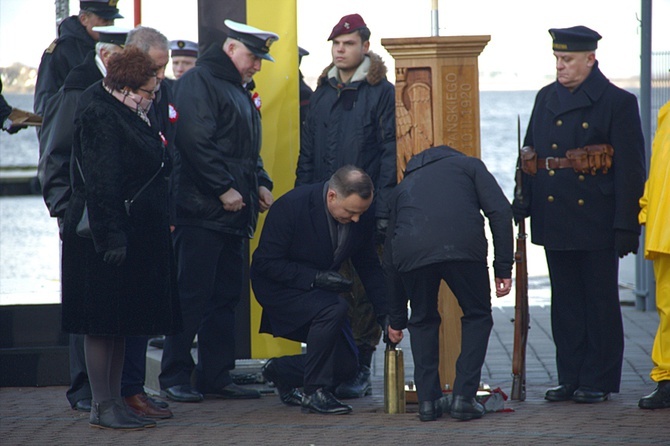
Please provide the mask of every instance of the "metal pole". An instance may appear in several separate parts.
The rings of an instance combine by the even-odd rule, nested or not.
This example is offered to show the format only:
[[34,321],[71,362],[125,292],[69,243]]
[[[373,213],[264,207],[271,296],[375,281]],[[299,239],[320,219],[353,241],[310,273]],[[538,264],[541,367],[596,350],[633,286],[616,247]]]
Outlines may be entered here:
[[[649,167],[649,161],[651,157],[652,128],[651,117],[651,57],[652,49],[651,45],[652,27],[652,0],[641,0],[641,60],[640,83],[640,109],[642,128],[645,140],[645,150],[647,162],[647,172]],[[655,306],[655,292],[653,271],[649,261],[644,259],[645,228],[640,239],[640,248],[636,257],[636,281],[635,290],[636,300],[635,305],[637,310],[653,310]]]
[[439,36],[439,30],[438,7],[438,0],[431,0],[432,5],[431,8],[431,36]]
[[135,27],[136,27],[141,24],[141,0],[134,0],[134,23]]
[[56,24],[57,28],[63,20],[69,16],[69,0],[55,0]]

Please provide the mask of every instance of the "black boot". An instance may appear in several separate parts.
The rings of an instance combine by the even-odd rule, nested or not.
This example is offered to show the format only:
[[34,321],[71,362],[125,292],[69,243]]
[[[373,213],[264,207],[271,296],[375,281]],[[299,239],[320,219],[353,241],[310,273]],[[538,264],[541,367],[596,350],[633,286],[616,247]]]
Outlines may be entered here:
[[144,429],[145,425],[139,420],[130,418],[124,409],[119,406],[115,400],[108,400],[101,403],[92,402],[92,406],[89,421],[89,425],[94,428],[128,430],[137,430]]
[[334,392],[336,397],[345,399],[360,398],[372,394],[371,379],[371,372],[370,367],[363,365],[359,365],[358,371],[355,377],[348,381],[339,384]]
[[439,418],[443,415],[442,404],[439,399],[434,401],[421,401],[419,405],[419,417],[420,421],[433,421]]
[[451,407],[451,417],[460,420],[468,420],[480,418],[485,414],[485,410],[482,404],[478,402],[475,398],[468,398],[458,395],[453,397],[453,401]]
[[655,409],[670,408],[670,380],[659,381],[654,392],[640,399],[638,405],[641,409]]
[[545,399],[549,401],[556,402],[567,401],[571,399],[578,386],[571,384],[560,384],[559,386],[548,389],[545,394]]

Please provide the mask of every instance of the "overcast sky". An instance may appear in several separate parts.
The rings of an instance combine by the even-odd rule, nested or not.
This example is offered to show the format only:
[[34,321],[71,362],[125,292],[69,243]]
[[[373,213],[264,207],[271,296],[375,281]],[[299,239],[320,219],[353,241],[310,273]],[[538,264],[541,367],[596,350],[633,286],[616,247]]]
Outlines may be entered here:
[[[541,0],[439,0],[440,35],[491,35],[491,40],[480,56],[479,66],[482,77],[496,71],[511,83],[527,85],[529,89],[535,89],[554,75],[554,65],[548,28],[580,25],[589,26],[603,35],[597,54],[602,69],[609,78],[624,78],[639,75],[640,34],[639,30],[640,0],[564,0],[558,3]],[[359,12],[372,30],[371,49],[381,54],[392,73],[393,61],[380,44],[380,38],[430,36],[430,0],[340,0],[336,1],[298,0],[298,44],[312,53],[303,60],[301,68],[307,77],[317,76],[330,61],[330,47],[326,39],[332,27],[342,15]],[[56,36],[54,0],[0,0],[0,66],[8,66],[16,61],[37,68],[43,51]],[[143,0],[143,24],[157,28],[170,39],[197,40],[197,0]],[[653,51],[670,51],[670,27],[666,24],[670,13],[670,0],[653,0]],[[133,0],[119,0],[119,8],[126,19],[116,21],[118,25],[133,27]],[[78,1],[70,1],[70,14],[77,14]],[[283,0],[267,0],[270,7],[275,7]]]

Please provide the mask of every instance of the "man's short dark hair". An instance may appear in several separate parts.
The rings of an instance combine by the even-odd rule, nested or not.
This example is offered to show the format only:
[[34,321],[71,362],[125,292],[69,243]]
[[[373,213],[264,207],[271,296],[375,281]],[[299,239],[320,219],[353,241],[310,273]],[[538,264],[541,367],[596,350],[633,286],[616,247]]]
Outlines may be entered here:
[[374,189],[373,182],[367,173],[361,169],[352,165],[346,165],[339,168],[331,177],[329,181],[329,188],[333,189],[341,198],[345,198],[353,194],[357,195],[363,199],[367,199],[372,196]]
[[357,30],[361,38],[361,42],[364,43],[370,40],[371,34],[371,30],[367,27],[362,27]]

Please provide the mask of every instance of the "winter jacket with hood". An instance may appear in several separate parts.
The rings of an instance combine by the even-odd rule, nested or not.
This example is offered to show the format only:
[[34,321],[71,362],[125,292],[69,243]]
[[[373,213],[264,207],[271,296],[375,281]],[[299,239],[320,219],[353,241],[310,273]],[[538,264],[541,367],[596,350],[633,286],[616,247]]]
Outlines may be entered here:
[[301,148],[296,173],[296,186],[326,181],[339,167],[350,164],[363,169],[372,179],[375,184],[377,217],[388,218],[387,198],[397,181],[396,162],[395,88],[386,78],[386,67],[379,56],[370,52],[347,85],[338,81],[337,68],[332,64],[325,69],[319,80],[317,88],[310,100],[310,106],[301,137]]
[[[175,83],[174,99],[178,114],[176,144],[178,155],[176,162],[176,176],[173,181],[176,188],[176,224],[196,226],[248,238],[253,236],[258,218],[259,206],[259,185],[272,190],[272,182],[264,169],[260,155],[261,145],[261,119],[249,92],[243,84],[241,76],[232,61],[220,46],[213,45],[199,57],[194,68],[190,70]],[[218,197],[232,187],[242,195],[245,205],[239,212],[225,211]]]

